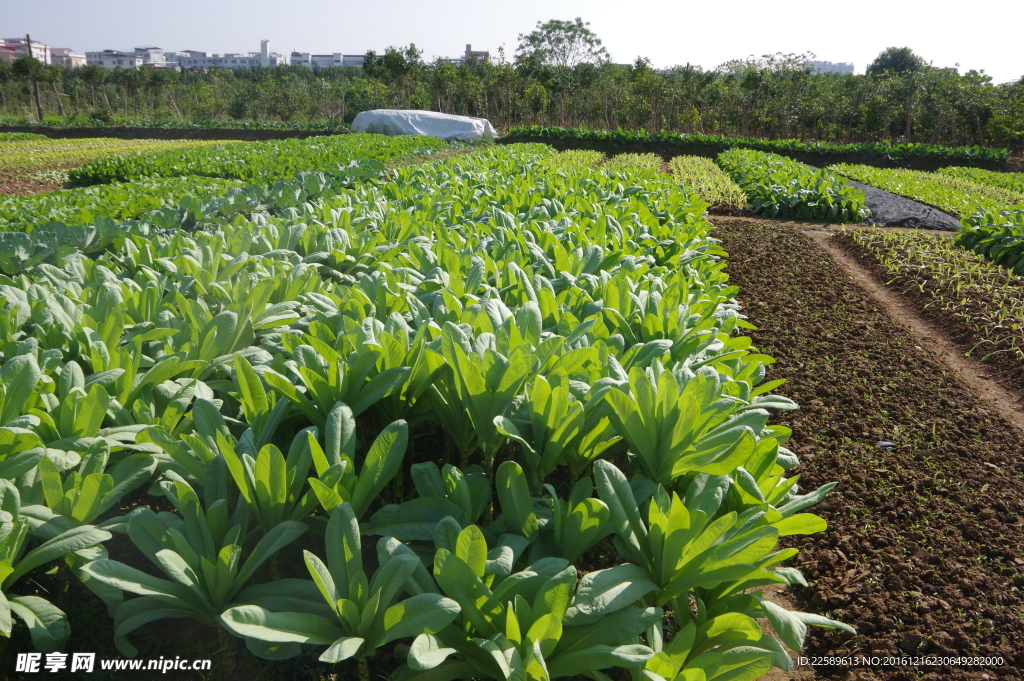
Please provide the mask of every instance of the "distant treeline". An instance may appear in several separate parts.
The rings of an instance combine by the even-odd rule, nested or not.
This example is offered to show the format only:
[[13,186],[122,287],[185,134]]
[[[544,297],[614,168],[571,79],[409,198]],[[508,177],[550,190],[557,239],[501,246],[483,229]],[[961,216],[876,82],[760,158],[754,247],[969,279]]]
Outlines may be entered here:
[[419,51],[412,47],[368,55],[366,66],[309,70],[303,66],[179,72],[150,69],[108,71],[97,67],[66,69],[50,67],[32,72],[0,63],[0,112],[11,118],[36,118],[35,85],[44,115],[79,118],[275,121],[302,125],[349,122],[360,111],[378,108],[413,108],[489,118],[500,130],[519,125],[578,126],[596,129],[642,129],[780,139],[818,140],[841,143],[881,141],[930,143],[954,146],[978,144],[1024,150],[1024,80],[996,86],[987,75],[928,66],[900,72],[875,70],[871,75],[811,74],[800,59],[791,55],[732,61],[712,71],[689,65],[655,71],[645,59],[629,65],[580,63],[572,67],[544,65],[534,60],[456,65],[442,61],[423,63]]

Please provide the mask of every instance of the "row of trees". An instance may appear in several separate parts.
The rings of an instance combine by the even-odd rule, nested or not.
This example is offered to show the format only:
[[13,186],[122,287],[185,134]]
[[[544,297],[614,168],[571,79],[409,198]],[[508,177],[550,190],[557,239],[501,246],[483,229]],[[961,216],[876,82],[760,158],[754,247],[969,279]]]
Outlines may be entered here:
[[74,69],[34,66],[24,56],[12,67],[0,63],[0,105],[7,116],[30,117],[44,111],[65,116],[197,119],[277,120],[289,122],[349,121],[360,111],[377,108],[416,108],[489,118],[498,128],[528,124],[681,131],[743,136],[853,142],[883,139],[955,145],[975,144],[1024,148],[1024,81],[996,85],[982,72],[933,67],[907,48],[889,48],[871,65],[866,75],[813,74],[803,65],[810,55],[781,54],[731,61],[710,71],[690,64],[657,71],[645,58],[628,65],[612,63],[598,40],[580,20],[547,22],[521,38],[514,58],[456,65],[440,60],[426,63],[416,45],[368,54],[365,66],[309,70],[305,66],[202,71],[108,70],[90,66]]

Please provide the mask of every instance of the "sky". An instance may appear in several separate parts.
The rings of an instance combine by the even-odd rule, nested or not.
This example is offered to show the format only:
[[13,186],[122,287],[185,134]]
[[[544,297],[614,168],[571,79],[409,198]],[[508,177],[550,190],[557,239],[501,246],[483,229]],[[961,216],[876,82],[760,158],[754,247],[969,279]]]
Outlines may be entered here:
[[256,52],[262,38],[270,39],[270,51],[357,54],[415,43],[427,57],[459,57],[468,43],[495,56],[502,45],[509,60],[514,54],[519,34],[531,31],[539,20],[582,18],[604,43],[614,62],[625,63],[645,56],[658,68],[689,63],[710,69],[728,60],[773,53],[814,53],[819,60],[854,63],[858,74],[885,48],[907,46],[935,66],[983,70],[998,84],[1024,77],[1024,54],[1019,45],[1019,29],[1024,23],[1024,3],[1019,0],[976,0],[968,4],[935,4],[923,10],[920,3],[903,0],[862,0],[856,3],[784,3],[747,0],[694,3],[635,0],[519,0],[515,2],[394,0],[387,2],[308,0],[298,3],[264,0],[178,0],[151,4],[132,0],[19,2],[0,0],[0,38],[27,34],[53,47],[69,47],[78,52],[156,45],[170,51],[192,49],[209,52]]

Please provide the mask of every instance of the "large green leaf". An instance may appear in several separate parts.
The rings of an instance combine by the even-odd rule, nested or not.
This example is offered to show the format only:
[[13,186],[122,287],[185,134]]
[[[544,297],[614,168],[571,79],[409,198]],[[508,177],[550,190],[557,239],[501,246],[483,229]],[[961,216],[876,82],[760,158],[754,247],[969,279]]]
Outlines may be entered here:
[[18,563],[15,570],[3,581],[4,589],[8,588],[21,577],[37,567],[69,554],[95,545],[110,539],[112,535],[108,532],[91,526],[84,526],[69,530],[47,541],[23,557]]
[[11,612],[21,618],[28,628],[35,650],[42,653],[48,653],[61,650],[70,635],[70,630],[66,614],[54,605],[42,598],[35,596],[21,596],[10,598],[10,608]]
[[538,531],[538,520],[535,512],[526,477],[521,467],[513,461],[506,461],[498,467],[495,483],[496,491],[506,523],[510,530],[520,533],[528,539],[532,540],[536,538]]
[[343,630],[328,620],[311,614],[290,612],[270,612],[261,607],[253,605],[242,605],[227,609],[217,618],[223,626],[237,636],[254,638],[264,641],[278,643],[294,642],[306,644],[329,645],[343,635]]
[[554,659],[548,662],[548,672],[552,678],[582,674],[587,672],[615,667],[633,668],[637,669],[642,668],[645,662],[653,656],[653,651],[646,646],[637,644],[629,644],[616,646],[594,646],[558,656]]
[[26,410],[30,398],[35,391],[42,376],[42,372],[34,355],[30,354],[16,356],[7,360],[0,369],[0,380],[4,388],[4,397],[0,414],[0,426],[6,425],[16,417],[21,415]]
[[353,492],[351,503],[357,517],[361,517],[374,499],[398,472],[408,444],[408,424],[401,420],[388,425],[378,436],[368,451]]
[[455,601],[436,594],[421,594],[402,601],[385,610],[383,621],[384,631],[378,645],[382,645],[392,640],[409,637],[414,637],[424,634],[431,635],[439,632],[451,623],[459,614],[461,608]]

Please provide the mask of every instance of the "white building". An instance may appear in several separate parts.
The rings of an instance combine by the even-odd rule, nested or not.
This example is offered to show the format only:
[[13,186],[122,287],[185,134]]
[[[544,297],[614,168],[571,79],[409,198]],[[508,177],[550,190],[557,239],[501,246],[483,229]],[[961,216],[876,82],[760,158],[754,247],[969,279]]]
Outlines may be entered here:
[[173,59],[182,68],[190,68],[203,69],[216,68],[225,69],[248,68],[259,66],[278,66],[286,63],[281,54],[269,52],[269,40],[261,40],[261,52],[210,54],[205,52],[190,50],[174,53],[165,53],[165,59],[169,62]]
[[148,66],[152,66],[156,68],[162,68],[166,66],[165,51],[158,47],[135,47],[134,54],[142,59],[142,65]]
[[136,69],[144,63],[142,57],[133,52],[124,52],[110,49],[100,51],[86,52],[86,61],[88,65],[94,65],[109,69],[121,68],[128,69]]
[[45,64],[50,64],[50,48],[46,45],[35,40],[31,41],[30,52],[27,46],[25,37],[19,37],[15,38],[7,38],[2,41],[4,46],[14,48],[14,54],[17,56],[29,54],[36,59]]
[[[307,52],[292,51],[290,55],[290,66],[304,66],[311,69],[343,66],[356,67],[364,67],[365,54],[353,55],[339,53],[325,54],[314,54]],[[480,62],[489,62],[490,58],[489,51],[473,51],[471,44],[467,44],[464,55],[460,57],[443,59],[457,66],[473,60]]]
[[831,73],[846,74],[850,75],[854,74],[854,64],[850,62],[840,62],[820,61],[817,60],[805,62],[805,66],[811,69],[815,74]]
[[66,67],[75,68],[87,65],[87,57],[83,54],[74,53],[70,48],[50,48],[50,58],[52,64],[60,65]]
[[306,52],[301,52],[293,51],[290,56],[290,65],[295,66],[304,66],[311,69],[316,68],[323,68],[347,66],[362,67],[365,59],[365,55],[346,55],[341,53],[323,54],[313,54]]

